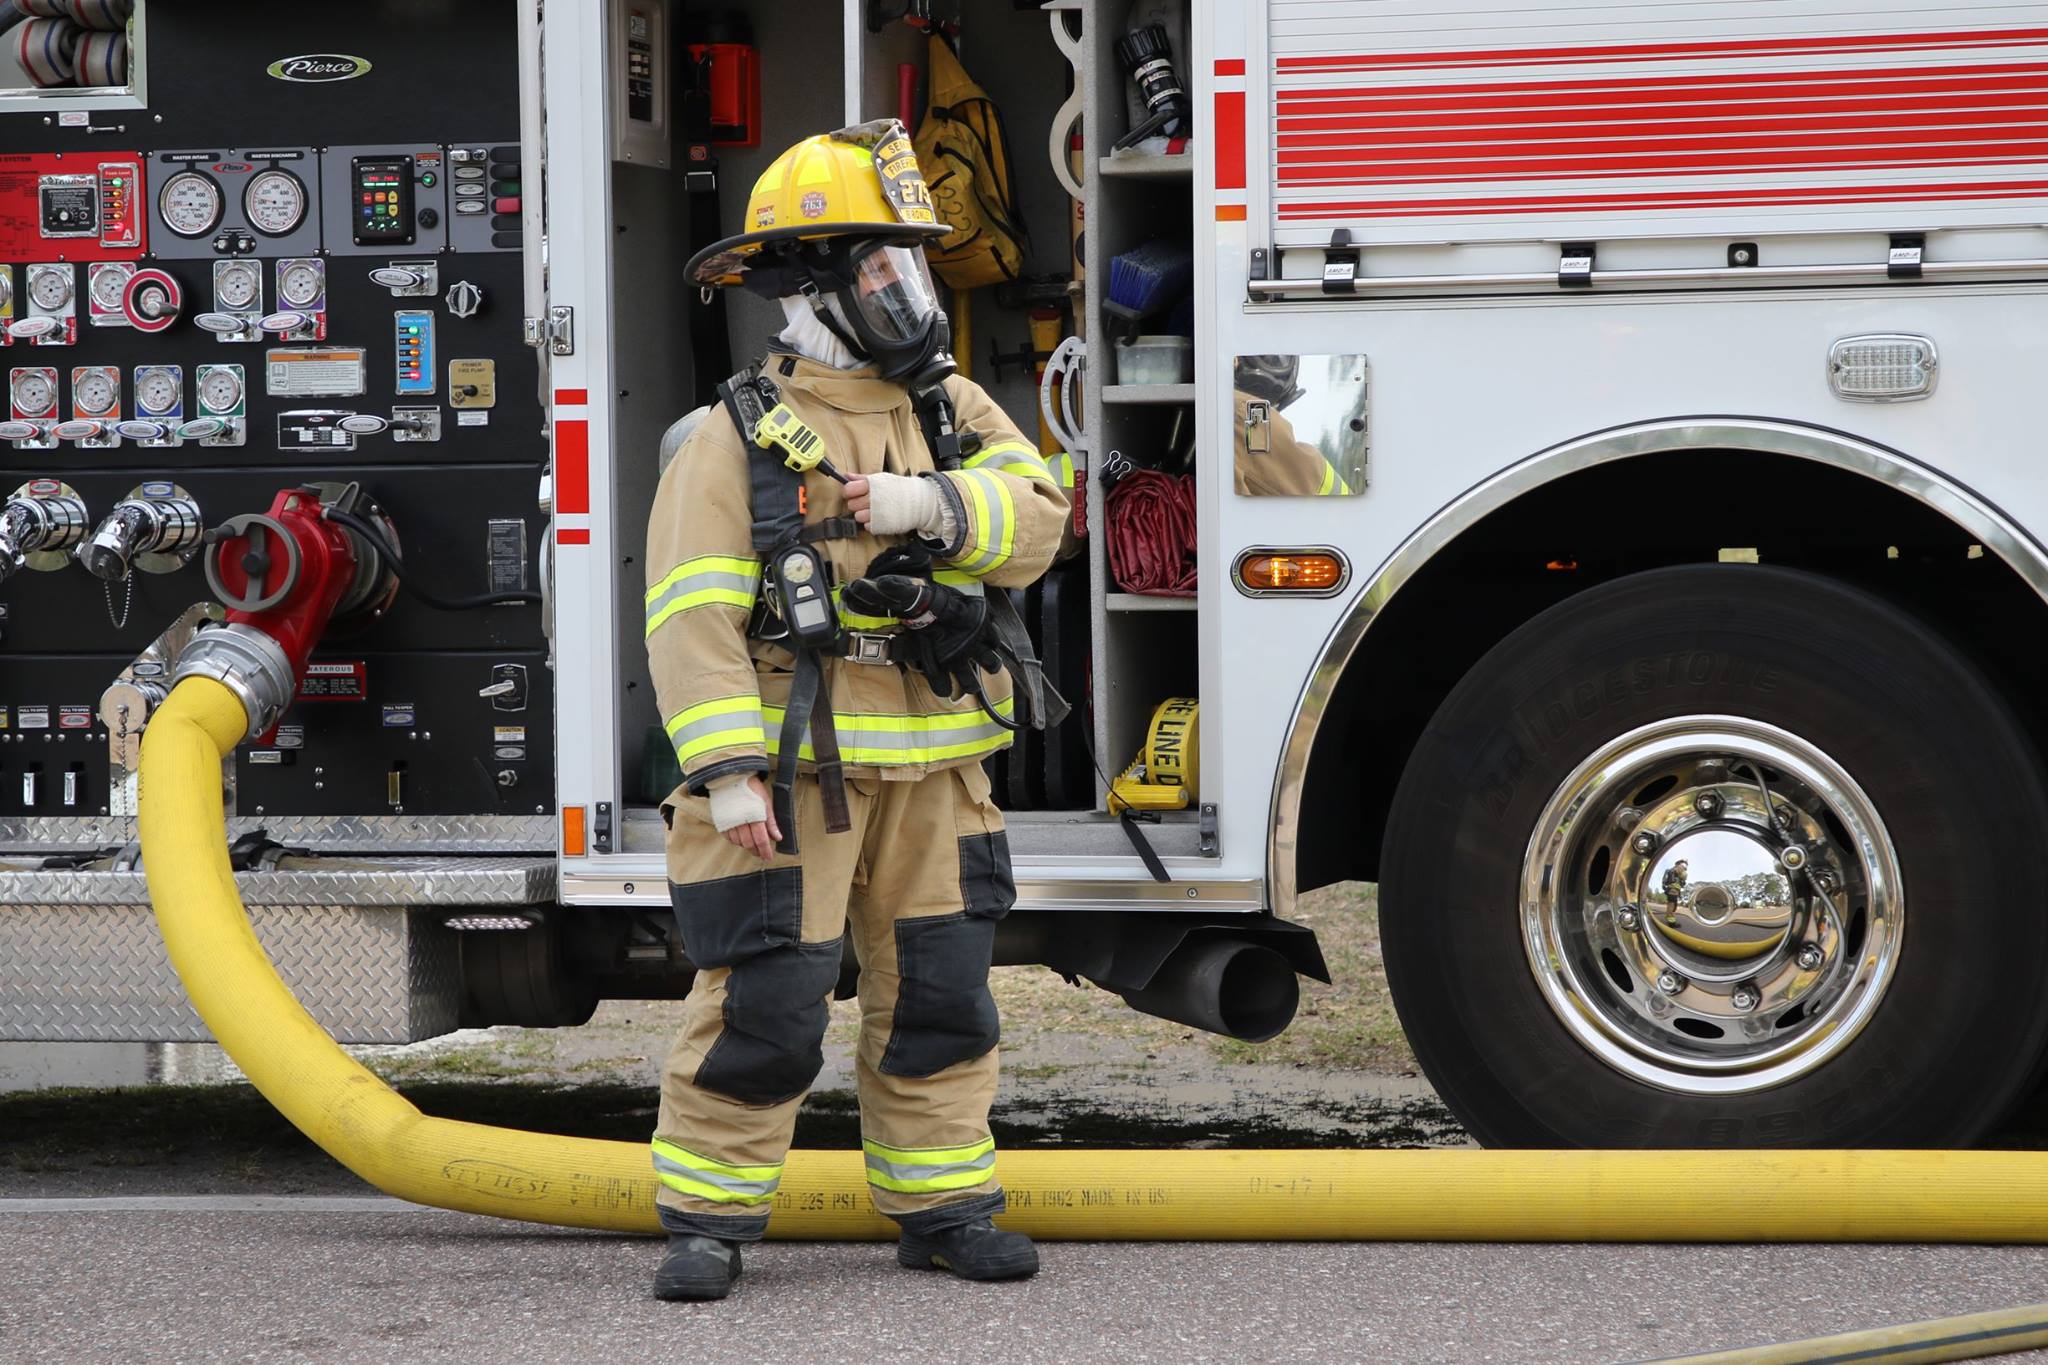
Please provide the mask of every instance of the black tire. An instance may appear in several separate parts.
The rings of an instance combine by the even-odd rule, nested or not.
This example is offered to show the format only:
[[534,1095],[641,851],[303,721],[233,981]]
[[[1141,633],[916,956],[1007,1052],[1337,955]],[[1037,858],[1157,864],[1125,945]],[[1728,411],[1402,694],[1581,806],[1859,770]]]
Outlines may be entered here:
[[[2038,867],[2048,843],[2048,801],[2036,749],[2005,699],[1962,653],[1904,610],[1859,589],[1809,573],[1753,566],[1689,566],[1644,573],[1598,586],[1543,613],[1489,651],[1444,701],[1409,759],[1394,801],[1381,860],[1381,931],[1387,973],[1401,1021],[1433,1085],[1479,1141],[1494,1146],[1950,1146],[1979,1140],[2027,1093],[2048,1035],[2048,919],[2040,899]],[[1811,1072],[1771,1089],[1722,1097],[1677,1093],[1630,1078],[1596,1058],[1563,1027],[1533,979],[1517,907],[1523,859],[1540,812],[1573,768],[1606,742],[1655,720],[1712,713],[1761,720],[1803,737],[1842,764],[1872,799],[1897,848],[1905,909],[1897,970],[1872,1019],[1847,1047]]]

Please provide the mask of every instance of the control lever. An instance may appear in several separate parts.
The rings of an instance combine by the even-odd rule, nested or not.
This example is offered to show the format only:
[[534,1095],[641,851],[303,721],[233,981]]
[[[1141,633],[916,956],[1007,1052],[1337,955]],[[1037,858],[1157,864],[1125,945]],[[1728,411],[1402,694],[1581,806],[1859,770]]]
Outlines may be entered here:
[[118,421],[111,426],[114,433],[126,439],[140,441],[156,441],[165,439],[173,432],[169,423],[137,418]]
[[59,439],[79,442],[97,439],[106,432],[106,423],[99,419],[77,418],[56,424],[52,429],[52,435]]
[[301,312],[286,310],[266,315],[260,319],[259,326],[262,331],[279,333],[281,340],[309,336],[315,331],[315,320],[311,315]]
[[88,540],[75,551],[78,561],[90,572],[108,583],[125,580],[133,566],[160,573],[180,568],[197,551],[205,532],[199,504],[175,485],[161,484],[135,489],[109,512]]
[[176,429],[176,435],[182,440],[201,440],[219,435],[227,429],[227,423],[222,419],[214,417],[199,417],[182,422]]
[[356,436],[374,435],[392,431],[412,436],[419,436],[429,431],[432,424],[424,417],[412,411],[398,411],[388,418],[372,413],[350,414],[339,419],[335,425],[342,430]]
[[241,315],[219,311],[206,311],[193,316],[193,324],[202,330],[219,335],[234,335],[249,332],[248,319]]
[[391,265],[374,269],[369,272],[371,280],[382,287],[395,291],[419,290],[428,284],[428,278],[425,272],[407,266]]
[[37,315],[17,319],[7,324],[7,334],[12,339],[30,339],[42,337],[59,329],[60,319],[51,316]]
[[69,486],[55,480],[39,479],[17,488],[0,511],[0,583],[23,567],[45,570],[62,566],[64,553],[83,540],[90,518],[83,501]]
[[34,422],[20,419],[12,419],[0,422],[0,439],[15,442],[35,439],[39,433],[38,425]]

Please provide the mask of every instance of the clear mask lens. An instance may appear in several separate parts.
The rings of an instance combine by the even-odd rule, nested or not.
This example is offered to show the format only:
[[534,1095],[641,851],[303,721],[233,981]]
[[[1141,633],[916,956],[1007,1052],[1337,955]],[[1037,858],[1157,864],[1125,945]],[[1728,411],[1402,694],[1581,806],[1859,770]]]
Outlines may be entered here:
[[853,299],[868,327],[884,342],[907,342],[922,336],[930,319],[937,311],[936,294],[920,248],[891,245],[866,253],[854,266]]

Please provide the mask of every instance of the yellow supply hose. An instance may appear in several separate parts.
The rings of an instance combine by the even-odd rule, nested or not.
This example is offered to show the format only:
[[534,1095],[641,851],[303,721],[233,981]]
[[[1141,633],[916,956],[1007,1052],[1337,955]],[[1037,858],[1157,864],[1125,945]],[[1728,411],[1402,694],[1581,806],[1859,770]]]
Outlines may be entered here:
[[1821,1362],[1856,1362],[1860,1365],[1923,1365],[2018,1352],[2048,1346],[2048,1304],[1985,1312],[1770,1345],[1673,1358],[1659,1365],[1817,1365]]
[[[1811,1151],[1659,1152],[1410,1150],[1146,1151],[1027,1150],[1003,1153],[998,1166],[1012,1206],[1006,1225],[1042,1238],[1088,1240],[1879,1241],[2014,1243],[2048,1241],[2048,1158],[2039,1153]],[[202,1019],[257,1088],[311,1140],[374,1186],[415,1203],[542,1223],[642,1233],[658,1232],[647,1145],[552,1136],[428,1117],[343,1052],[288,992],[250,928],[227,857],[219,763],[246,732],[243,705],[219,682],[193,677],[178,684],[146,728],[141,765],[141,832],[149,889],[170,957]],[[800,1240],[889,1238],[896,1230],[868,1207],[862,1154],[853,1150],[792,1152],[770,1227],[775,1237]]]

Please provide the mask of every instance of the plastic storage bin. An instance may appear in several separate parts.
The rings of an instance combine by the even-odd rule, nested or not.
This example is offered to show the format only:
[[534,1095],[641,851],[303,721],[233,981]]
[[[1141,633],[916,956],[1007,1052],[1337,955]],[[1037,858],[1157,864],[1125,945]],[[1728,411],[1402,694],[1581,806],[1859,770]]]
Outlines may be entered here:
[[1193,341],[1186,336],[1153,335],[1117,340],[1114,345],[1116,383],[1120,385],[1144,385],[1187,383],[1193,380]]

